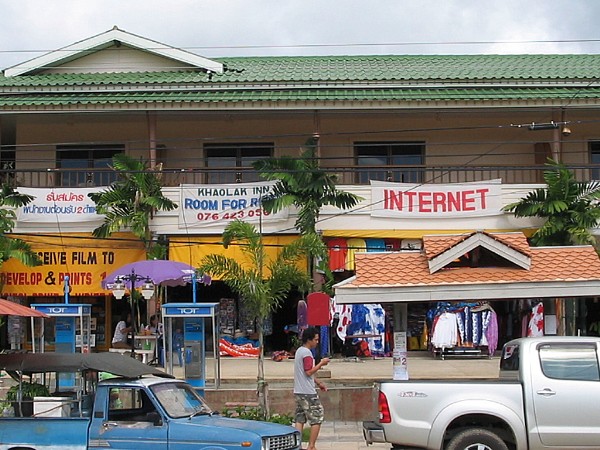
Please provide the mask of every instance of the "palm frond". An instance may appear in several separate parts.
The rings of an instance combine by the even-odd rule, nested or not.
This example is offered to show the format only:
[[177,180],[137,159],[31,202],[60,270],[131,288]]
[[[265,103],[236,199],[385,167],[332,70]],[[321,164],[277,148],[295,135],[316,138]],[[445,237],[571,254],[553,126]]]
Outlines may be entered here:
[[32,267],[41,265],[42,262],[37,254],[33,251],[28,243],[18,238],[11,238],[1,235],[0,238],[0,261],[4,262],[11,258],[13,258],[19,261],[24,265]]

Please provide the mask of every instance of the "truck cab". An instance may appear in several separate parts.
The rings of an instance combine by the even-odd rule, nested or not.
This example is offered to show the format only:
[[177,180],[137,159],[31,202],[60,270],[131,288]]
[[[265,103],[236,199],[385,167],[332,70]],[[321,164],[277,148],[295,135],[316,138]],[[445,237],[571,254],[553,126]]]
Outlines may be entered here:
[[[81,381],[77,384],[86,390],[72,394],[69,414],[56,416],[0,417],[0,450],[20,450],[63,449],[76,450],[97,449],[176,450],[180,449],[231,450],[241,448],[259,450],[300,450],[301,435],[294,427],[272,423],[222,417],[213,411],[194,387],[157,369],[141,363],[133,358],[115,353],[95,354],[45,354],[0,355],[0,367],[18,379],[20,386],[24,377],[42,374],[57,381],[60,377],[49,373],[79,372]],[[108,371],[112,376],[98,382],[98,372]],[[20,399],[19,403],[33,400]]]
[[600,340],[592,337],[548,337],[544,338],[528,338],[511,341],[504,346],[501,357],[499,377],[504,380],[511,379],[520,381],[523,386],[525,416],[531,428],[530,439],[534,442],[539,441],[539,446],[558,447],[569,446],[598,448],[600,444],[600,420],[598,420],[596,399],[600,398],[600,373],[599,360]]

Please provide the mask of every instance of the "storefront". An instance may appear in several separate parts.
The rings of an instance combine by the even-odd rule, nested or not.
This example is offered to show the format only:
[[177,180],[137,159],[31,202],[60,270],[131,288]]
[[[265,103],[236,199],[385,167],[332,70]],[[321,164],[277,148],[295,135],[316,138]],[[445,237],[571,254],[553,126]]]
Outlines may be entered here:
[[[0,269],[1,295],[28,306],[35,303],[65,303],[65,281],[68,276],[69,296],[71,303],[91,304],[92,346],[97,350],[105,350],[109,347],[112,336],[114,311],[113,306],[114,299],[111,293],[101,288],[101,280],[118,267],[136,261],[145,259],[145,252],[140,240],[129,234],[119,233],[106,240],[94,238],[85,233],[71,233],[60,236],[52,235],[29,235],[25,238],[18,236],[29,243],[42,261],[42,265],[35,267],[28,267],[13,259],[4,263]],[[8,329],[10,343],[20,339],[26,345],[30,345],[31,341],[26,325],[18,319],[11,319]],[[54,338],[50,334],[54,328],[51,324],[46,327],[46,343],[52,348]]]
[[520,336],[527,333],[524,319],[531,320],[534,308],[544,311],[545,322],[540,325],[540,332],[547,334],[586,334],[585,305],[600,295],[600,261],[592,246],[553,247],[530,247],[523,233],[496,233],[475,232],[461,235],[424,236],[422,251],[403,251],[391,253],[359,253],[355,254],[356,275],[335,285],[335,298],[337,304],[357,304],[374,303],[394,305],[394,330],[421,334],[428,310],[441,303],[453,306],[459,303],[486,302],[496,309],[499,319],[499,332],[508,338]]
[[[240,336],[250,339],[255,339],[256,326],[253,319],[238,296],[230,291],[226,285],[216,277],[212,281],[210,286],[199,286],[197,301],[219,303],[219,314],[216,321],[219,328],[220,335],[233,337]],[[206,255],[217,254],[234,259],[244,266],[250,269],[253,265],[243,250],[240,243],[232,243],[228,248],[224,248],[220,236],[179,236],[171,237],[169,241],[169,259],[182,262],[198,267]],[[287,338],[284,329],[285,325],[296,323],[295,307],[299,298],[295,293],[291,293],[282,306],[276,310],[264,325],[265,341],[270,348],[280,349]],[[297,239],[298,235],[266,235],[262,238],[266,253],[266,259],[263,270],[264,277],[268,277],[270,272],[267,264],[278,256],[282,248]],[[191,293],[189,287],[173,288],[168,301],[189,301]],[[300,270],[308,271],[308,260],[303,260],[298,262]]]

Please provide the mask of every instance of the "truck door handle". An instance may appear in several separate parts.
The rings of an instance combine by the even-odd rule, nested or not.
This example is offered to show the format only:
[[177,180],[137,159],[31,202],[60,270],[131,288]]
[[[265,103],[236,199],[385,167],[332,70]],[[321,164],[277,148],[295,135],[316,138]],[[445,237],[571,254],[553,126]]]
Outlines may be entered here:
[[539,390],[538,389],[537,394],[543,396],[547,396],[545,397],[556,395],[556,392],[548,388],[543,388],[545,389]]
[[106,428],[112,427],[116,427],[119,425],[115,422],[103,422],[103,428],[108,429]]

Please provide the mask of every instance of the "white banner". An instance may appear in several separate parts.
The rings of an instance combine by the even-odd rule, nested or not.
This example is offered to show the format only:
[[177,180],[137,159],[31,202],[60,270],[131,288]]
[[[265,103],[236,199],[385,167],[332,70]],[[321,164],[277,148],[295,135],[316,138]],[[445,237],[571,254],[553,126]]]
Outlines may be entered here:
[[258,223],[261,219],[265,222],[270,222],[288,220],[288,209],[286,208],[274,214],[266,213],[261,207],[261,198],[269,194],[276,182],[258,182],[256,183],[243,183],[216,185],[181,185],[181,199],[179,211],[179,228],[217,226],[225,226],[233,220],[240,219],[252,223]]
[[498,215],[502,213],[501,185],[500,180],[491,180],[484,182],[445,184],[413,184],[386,182],[371,180],[372,201],[371,212],[372,217],[434,218],[457,217],[472,217]]
[[103,220],[104,216],[96,214],[96,209],[95,204],[88,196],[89,193],[99,192],[105,189],[104,187],[84,188],[29,188],[19,187],[17,191],[23,194],[27,194],[35,197],[33,201],[27,205],[17,209],[17,222],[35,222],[46,223],[87,222]]
[[393,336],[394,340],[393,361],[393,380],[409,380],[407,354],[407,332],[394,332]]

